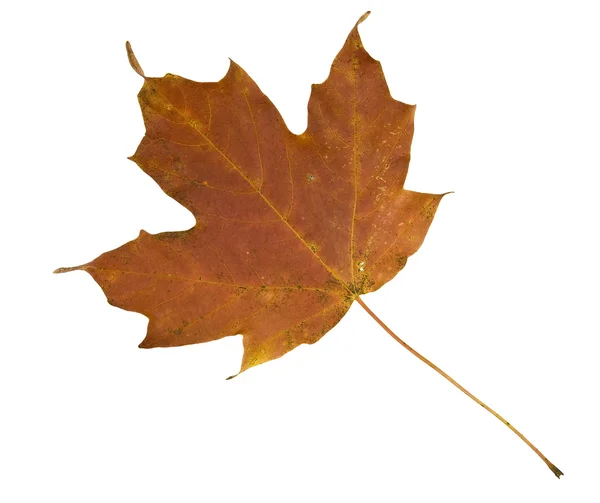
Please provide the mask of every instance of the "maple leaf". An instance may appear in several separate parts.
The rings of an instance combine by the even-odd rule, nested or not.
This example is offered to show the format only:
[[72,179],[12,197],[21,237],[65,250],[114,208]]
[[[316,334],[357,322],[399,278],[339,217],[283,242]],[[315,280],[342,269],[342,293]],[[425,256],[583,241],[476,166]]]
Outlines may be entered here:
[[[138,96],[147,132],[132,158],[165,192],[192,212],[197,224],[189,230],[152,235],[142,230],[138,238],[75,269],[86,270],[98,282],[112,305],[146,315],[149,319],[147,334],[140,347],[175,346],[211,341],[235,334],[243,334],[244,352],[241,371],[280,356],[301,344],[316,342],[344,316],[356,296],[375,290],[396,275],[422,243],[442,196],[403,189],[409,161],[415,107],[392,99],[380,65],[363,48],[356,24],[336,58],[326,82],[312,87],[307,130],[300,135],[291,134],[278,111],[243,69],[232,61],[225,77],[217,83],[198,83],[169,73],[161,78],[146,78]],[[144,74],[129,46],[128,54],[135,71]]]
[[503,421],[541,456],[557,475],[562,474],[509,423],[396,336],[363,302],[360,295],[376,290],[395,276],[422,244],[443,195],[415,192],[403,188],[409,164],[415,107],[391,98],[380,64],[364,50],[357,27],[368,16],[368,12],[359,19],[333,63],[327,80],[313,87],[308,105],[308,127],[300,136],[290,133],[277,109],[241,67],[231,61],[228,72],[219,82],[199,83],[169,73],[161,78],[146,77],[128,42],[127,49],[131,66],[145,81],[138,96],[147,132],[132,158],[166,193],[192,212],[197,224],[187,231],[150,234],[142,230],[137,238],[78,267],[61,268],[54,272],[82,270],[91,274],[114,306],[144,314],[149,318],[147,333],[139,347],[170,347],[211,341],[242,333],[244,349],[240,372],[279,357],[302,344],[313,344],[338,323],[355,300],[402,345]]

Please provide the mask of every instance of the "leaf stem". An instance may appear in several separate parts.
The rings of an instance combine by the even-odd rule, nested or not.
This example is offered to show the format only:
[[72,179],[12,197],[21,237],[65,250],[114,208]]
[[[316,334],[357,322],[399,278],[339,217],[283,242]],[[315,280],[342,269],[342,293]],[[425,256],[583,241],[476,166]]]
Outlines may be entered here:
[[545,463],[558,479],[563,473],[540,452],[527,438],[498,413],[489,407],[461,385],[437,366],[419,353],[396,335],[362,300],[357,294],[355,299],[368,314],[393,338],[407,350],[434,370],[490,413],[503,423],[531,448]]

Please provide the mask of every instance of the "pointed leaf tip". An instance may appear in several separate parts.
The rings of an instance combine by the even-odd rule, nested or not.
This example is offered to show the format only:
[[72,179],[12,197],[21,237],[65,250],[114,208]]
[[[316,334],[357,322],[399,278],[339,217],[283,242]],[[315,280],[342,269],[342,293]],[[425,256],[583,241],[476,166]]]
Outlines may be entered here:
[[368,17],[371,13],[371,11],[367,11],[360,17],[355,26],[357,26],[367,19]]
[[131,66],[137,74],[145,78],[145,74],[134,53],[131,46],[130,41],[126,41],[126,49],[129,62]]
[[60,267],[53,271],[53,274],[59,274],[68,272],[76,270],[80,270],[82,266],[76,266],[74,267]]

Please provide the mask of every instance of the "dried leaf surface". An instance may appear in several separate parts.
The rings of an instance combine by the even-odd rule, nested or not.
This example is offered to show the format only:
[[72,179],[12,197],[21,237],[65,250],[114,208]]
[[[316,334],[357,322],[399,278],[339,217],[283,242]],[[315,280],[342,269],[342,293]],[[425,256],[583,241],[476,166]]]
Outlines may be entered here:
[[[342,318],[357,296],[377,289],[396,275],[422,243],[442,196],[403,189],[409,162],[415,107],[392,99],[380,65],[364,50],[357,28],[367,14],[352,29],[325,82],[313,86],[308,106],[308,129],[300,135],[291,134],[278,111],[243,69],[233,62],[221,81],[201,84],[169,73],[161,78],[146,78],[138,96],[147,132],[132,159],[170,196],[194,213],[196,225],[188,231],[150,234],[142,230],[138,238],[81,266],[59,270],[85,270],[99,283],[111,304],[149,317],[148,332],[140,347],[175,346],[205,342],[236,334],[243,334],[244,352],[241,371],[281,356],[301,344],[316,342]],[[128,45],[131,66],[144,77],[141,67]]]

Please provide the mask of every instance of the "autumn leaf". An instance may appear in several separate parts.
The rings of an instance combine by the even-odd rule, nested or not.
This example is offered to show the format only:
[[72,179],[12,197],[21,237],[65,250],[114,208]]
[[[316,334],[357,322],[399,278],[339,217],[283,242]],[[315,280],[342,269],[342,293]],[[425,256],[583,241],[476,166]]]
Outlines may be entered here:
[[355,300],[403,345],[437,371],[443,373],[393,334],[362,301],[360,295],[376,290],[395,276],[422,244],[443,195],[417,192],[403,188],[409,164],[415,107],[391,98],[380,64],[365,51],[357,27],[368,16],[367,12],[355,25],[333,63],[327,80],[313,86],[308,106],[308,128],[298,136],[289,131],[277,109],[242,68],[232,61],[227,73],[219,82],[199,83],[169,73],[161,78],[146,77],[128,43],[127,48],[131,67],[145,79],[138,97],[147,132],[131,159],[160,185],[164,192],[191,211],[197,223],[187,231],[150,234],[142,230],[134,240],[83,265],[55,271],[83,270],[91,274],[114,306],[144,314],[149,318],[147,333],[139,347],[170,347],[211,341],[242,333],[244,349],[240,372],[283,355],[302,344],[314,344],[339,322]]
[[[356,26],[352,30],[324,83],[312,86],[307,130],[299,136],[289,132],[279,112],[242,68],[232,61],[225,77],[217,83],[199,83],[169,74],[161,78],[145,78],[139,98],[147,133],[132,158],[165,192],[192,212],[197,222],[191,230],[152,235],[142,230],[138,238],[78,268],[91,274],[115,306],[144,314],[149,318],[148,332],[140,347],[177,346],[216,340],[233,334],[243,334],[244,352],[241,371],[281,356],[301,344],[316,342],[344,316],[356,296],[375,290],[396,275],[422,243],[442,196],[410,191],[403,188],[409,161],[415,108],[391,98],[379,63],[371,58],[363,48]],[[144,75],[132,51],[128,50],[133,68]]]

